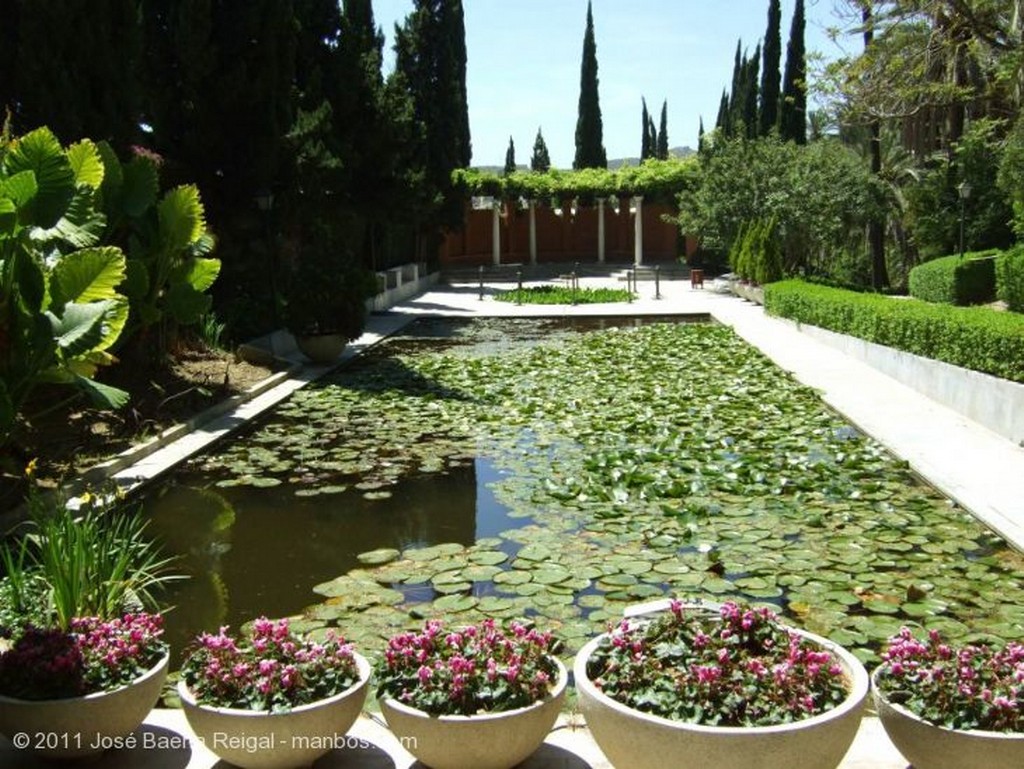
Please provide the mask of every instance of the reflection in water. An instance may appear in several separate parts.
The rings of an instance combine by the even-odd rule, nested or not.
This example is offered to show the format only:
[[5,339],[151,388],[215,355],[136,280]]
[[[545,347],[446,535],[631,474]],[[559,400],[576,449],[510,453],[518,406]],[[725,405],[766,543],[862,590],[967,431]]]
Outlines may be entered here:
[[470,545],[479,537],[493,536],[514,524],[484,483],[501,477],[487,460],[478,459],[443,473],[409,477],[391,487],[391,498],[367,501],[359,490],[312,497],[296,497],[288,485],[269,488],[237,487],[223,489],[198,487],[211,480],[182,473],[166,482],[147,497],[144,507],[152,518],[151,530],[169,550],[183,558],[178,566],[192,578],[172,587],[167,600],[176,607],[167,617],[167,636],[173,647],[179,650],[191,635],[227,624],[235,627],[262,614],[272,617],[294,615],[317,600],[311,588],[358,567],[357,554],[381,547],[406,548],[450,541]]

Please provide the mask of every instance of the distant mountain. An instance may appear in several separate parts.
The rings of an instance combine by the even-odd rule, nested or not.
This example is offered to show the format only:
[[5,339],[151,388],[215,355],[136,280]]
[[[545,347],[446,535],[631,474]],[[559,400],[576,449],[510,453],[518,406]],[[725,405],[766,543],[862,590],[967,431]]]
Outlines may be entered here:
[[[635,157],[611,159],[608,162],[608,169],[615,170],[624,166],[637,166],[640,162],[639,158]],[[683,158],[688,157],[696,152],[688,146],[672,147],[669,152],[672,157]],[[473,166],[474,169],[483,172],[501,175],[504,171],[504,166]],[[529,171],[529,165],[517,165],[517,170],[522,171]]]

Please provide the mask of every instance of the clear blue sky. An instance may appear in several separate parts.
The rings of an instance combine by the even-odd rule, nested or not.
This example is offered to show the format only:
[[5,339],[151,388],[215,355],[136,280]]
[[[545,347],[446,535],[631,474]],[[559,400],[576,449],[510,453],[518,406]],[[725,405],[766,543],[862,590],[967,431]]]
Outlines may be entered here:
[[[610,159],[640,155],[642,95],[658,122],[662,102],[667,99],[669,145],[697,147],[698,118],[703,115],[705,126],[713,127],[723,86],[730,83],[737,38],[752,52],[766,30],[768,0],[592,0],[605,148]],[[528,164],[537,130],[541,126],[554,166],[565,168],[572,165],[587,0],[464,0],[468,58],[467,84],[474,165],[503,165],[510,134],[515,141],[517,163]],[[806,46],[833,59],[840,52],[825,32],[839,23],[833,15],[833,0],[805,0],[807,20]],[[402,22],[413,6],[412,0],[373,0],[376,21],[386,34],[386,72],[393,67],[394,24]],[[783,62],[795,0],[781,0]]]

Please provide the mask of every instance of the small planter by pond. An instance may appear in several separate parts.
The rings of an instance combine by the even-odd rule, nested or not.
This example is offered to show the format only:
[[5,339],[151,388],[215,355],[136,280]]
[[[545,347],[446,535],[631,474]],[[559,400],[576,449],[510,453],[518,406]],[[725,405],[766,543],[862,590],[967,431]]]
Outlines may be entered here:
[[523,761],[538,749],[553,726],[564,701],[568,675],[563,665],[556,661],[559,669],[555,687],[547,698],[530,706],[509,711],[468,716],[436,716],[404,705],[390,698],[382,698],[378,702],[389,727],[401,740],[403,745],[423,764],[434,769],[510,769]]
[[317,335],[299,335],[295,337],[297,346],[302,353],[314,363],[332,363],[338,360],[347,345],[345,337],[340,334],[319,334]]

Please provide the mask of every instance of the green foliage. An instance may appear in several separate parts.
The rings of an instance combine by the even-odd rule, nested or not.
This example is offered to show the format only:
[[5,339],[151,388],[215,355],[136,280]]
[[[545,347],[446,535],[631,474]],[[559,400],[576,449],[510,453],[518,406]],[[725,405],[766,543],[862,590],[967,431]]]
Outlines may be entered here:
[[838,272],[845,258],[867,265],[864,233],[867,220],[884,205],[880,187],[856,152],[831,139],[802,146],[771,136],[752,141],[740,138],[729,140],[718,134],[700,159],[699,172],[693,190],[678,197],[679,223],[683,232],[697,236],[706,248],[723,249],[735,242],[741,223],[775,217],[782,246],[783,273],[831,274]]
[[769,4],[766,31],[764,39],[762,73],[761,71],[759,118],[759,134],[765,136],[777,128],[781,75],[780,71],[781,49],[781,9],[779,0],[769,0]]
[[489,196],[504,199],[561,200],[578,198],[588,201],[601,197],[643,195],[646,200],[672,202],[679,193],[694,189],[698,171],[696,159],[672,159],[663,161],[651,159],[638,166],[624,166],[615,171],[600,168],[591,168],[574,171],[551,169],[544,173],[520,171],[504,176],[473,169],[457,169],[452,176],[453,182],[464,196]]
[[503,174],[506,176],[516,171],[515,148],[513,139],[510,135],[509,140],[509,145],[506,154]]
[[1024,312],[1024,244],[1005,252],[996,260],[996,277],[997,295],[999,299],[1007,303],[1008,308],[1016,313]]
[[782,91],[779,112],[779,134],[784,141],[793,141],[799,144],[805,144],[807,140],[806,124],[807,74],[806,70],[805,33],[805,15],[804,0],[796,0],[787,46],[785,67],[782,84]]
[[64,150],[50,130],[43,127],[19,138],[0,135],[0,446],[9,440],[21,410],[36,386],[44,382],[72,385],[91,397],[98,406],[110,408],[125,404],[128,394],[92,380],[98,367],[114,361],[108,351],[121,334],[128,317],[128,302],[117,290],[126,276],[126,261],[120,249],[98,245],[106,220],[96,203],[105,178],[98,148],[87,140]]
[[864,294],[794,281],[783,281],[765,288],[765,307],[769,313],[966,368],[1024,383],[1024,319],[1017,315],[984,308],[954,308],[872,294]]
[[927,262],[912,269],[909,275],[909,290],[911,296],[924,301],[959,305],[980,304],[992,301],[996,294],[995,266],[997,251],[985,251],[966,254],[962,260],[958,255],[952,255]]
[[1024,237],[1024,113],[1018,118],[1004,145],[1004,150],[999,161],[998,184],[1009,199],[1013,212],[1013,229],[1018,237]]
[[581,65],[581,82],[575,138],[575,154],[573,169],[598,168],[607,168],[607,159],[603,144],[603,130],[598,87],[598,67],[592,9],[591,4],[588,0],[587,15]]
[[545,173],[549,171],[551,167],[551,163],[549,153],[540,128],[539,126],[533,149],[533,153],[531,157],[530,167],[533,172]]
[[295,336],[334,333],[341,334],[348,341],[358,338],[364,329],[366,320],[366,300],[376,292],[376,276],[354,265],[349,255],[312,246],[300,258],[296,268],[291,272],[286,292],[285,325]]
[[762,285],[779,280],[783,277],[782,251],[776,218],[760,219],[742,224],[729,254],[730,264],[734,272],[743,279]]
[[[207,256],[213,250],[213,239],[206,227],[204,206],[195,185],[178,186],[159,194],[159,171],[156,160],[149,153],[140,153],[123,164],[109,147],[101,144],[100,151],[105,171],[101,202],[109,224],[106,238],[123,246],[129,255],[125,288],[130,304],[130,322],[125,338],[132,336],[144,337],[148,352],[162,354],[178,326],[195,325],[213,307],[209,291],[220,273],[221,261]],[[154,327],[160,332],[155,340],[147,331]]]
[[659,126],[656,143],[656,158],[660,160],[668,160],[669,156],[669,142],[667,126],[667,100],[665,100],[662,107]]
[[632,293],[624,289],[594,288],[580,288],[576,289],[546,285],[503,291],[495,294],[494,298],[499,301],[512,303],[554,305],[611,303],[630,301]]
[[[27,500],[31,517],[27,531],[21,532],[15,542],[0,546],[0,557],[7,573],[2,594],[7,603],[4,610],[11,615],[35,620],[67,630],[73,618],[91,616],[107,619],[117,618],[125,611],[143,607],[157,611],[156,589],[177,577],[169,572],[173,559],[161,556],[158,546],[148,537],[146,520],[136,512],[121,509],[117,491],[110,488],[98,494],[88,492],[70,501],[60,494],[45,494],[32,486]],[[42,606],[38,604],[41,588],[45,594]]]

